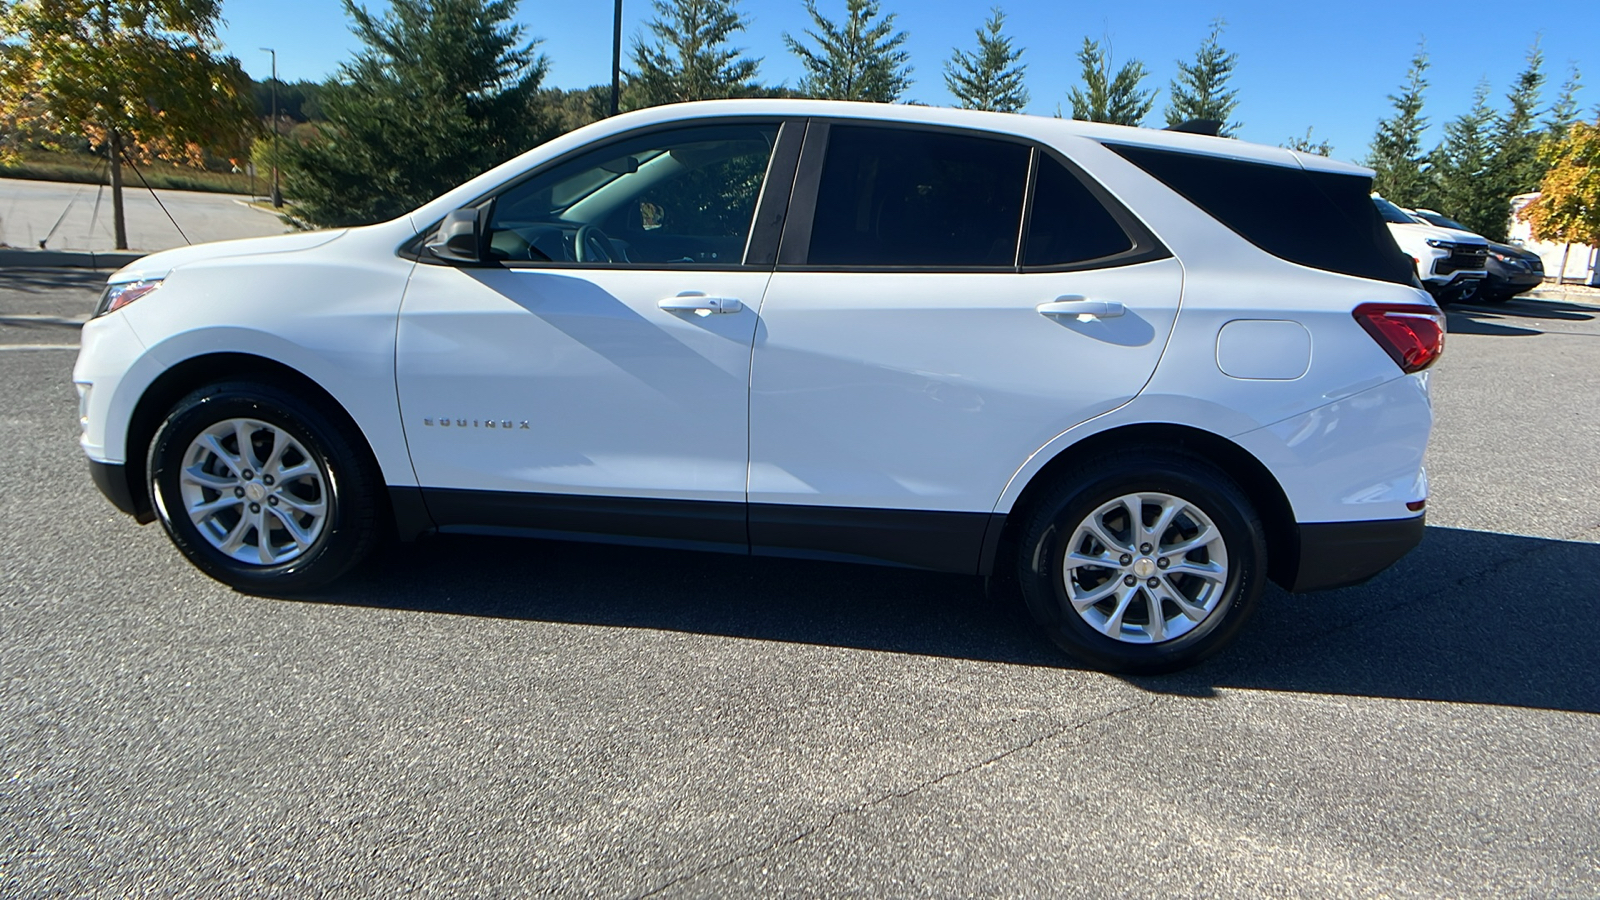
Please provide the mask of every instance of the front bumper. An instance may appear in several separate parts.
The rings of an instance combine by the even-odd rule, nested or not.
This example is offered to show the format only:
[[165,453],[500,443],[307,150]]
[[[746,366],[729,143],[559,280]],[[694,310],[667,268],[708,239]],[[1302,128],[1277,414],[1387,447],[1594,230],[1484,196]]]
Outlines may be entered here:
[[1524,292],[1542,284],[1544,279],[1543,267],[1536,270],[1526,266],[1517,268],[1491,261],[1484,284],[1484,289],[1489,292],[1514,294]]
[[128,480],[125,465],[108,463],[89,459],[88,463],[92,480],[101,493],[120,511],[133,517],[141,523],[148,523],[154,520],[154,515],[148,504],[136,499]]
[[1366,581],[1387,569],[1420,543],[1425,529],[1425,514],[1409,518],[1345,522],[1303,523],[1299,525],[1299,560],[1293,583],[1288,589],[1296,593],[1330,589],[1355,585]]

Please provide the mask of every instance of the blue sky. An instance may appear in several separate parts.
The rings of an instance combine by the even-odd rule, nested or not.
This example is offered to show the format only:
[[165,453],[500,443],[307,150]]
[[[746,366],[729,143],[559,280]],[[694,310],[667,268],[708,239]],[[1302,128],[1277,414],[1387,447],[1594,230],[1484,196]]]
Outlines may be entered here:
[[[1421,2],[1180,2],[1169,0],[1094,5],[1045,0],[1006,0],[1007,30],[1023,48],[1032,113],[1051,115],[1077,81],[1076,51],[1085,35],[1110,39],[1116,61],[1139,57],[1153,73],[1145,84],[1162,88],[1148,124],[1159,125],[1177,58],[1191,58],[1215,17],[1227,21],[1222,44],[1241,56],[1234,84],[1240,91],[1241,138],[1275,145],[1314,126],[1314,137],[1331,139],[1337,159],[1363,158],[1377,121],[1389,112],[1388,94],[1397,91],[1418,42],[1424,40],[1432,60],[1425,112],[1432,122],[1428,142],[1439,140],[1445,122],[1468,109],[1475,84],[1487,78],[1496,101],[1502,99],[1532,42],[1539,39],[1546,59],[1548,101],[1574,62],[1590,84],[1578,96],[1588,118],[1600,101],[1600,1],[1552,0],[1528,5],[1465,1],[1446,4]],[[270,57],[256,48],[276,47],[281,78],[322,80],[332,75],[357,47],[341,7],[335,0],[224,0],[221,41],[255,78],[267,77]],[[569,87],[610,82],[611,0],[521,0],[517,17],[552,62],[547,85]],[[907,98],[941,106],[954,103],[944,86],[942,68],[954,45],[969,49],[991,5],[987,0],[881,0],[908,35],[915,82]],[[802,72],[782,43],[783,32],[798,34],[809,22],[799,0],[744,0],[739,7],[751,25],[735,43],[762,60],[762,80],[795,84]],[[625,54],[652,14],[648,0],[624,0]],[[817,0],[824,15],[841,18],[845,0]],[[365,4],[376,12],[387,4],[378,0]]]

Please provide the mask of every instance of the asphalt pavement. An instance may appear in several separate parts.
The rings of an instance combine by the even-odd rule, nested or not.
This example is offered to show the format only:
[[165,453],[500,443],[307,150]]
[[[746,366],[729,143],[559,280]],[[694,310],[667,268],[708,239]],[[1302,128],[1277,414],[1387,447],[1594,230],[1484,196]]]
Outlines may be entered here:
[[[46,249],[76,251],[107,251],[115,247],[110,189],[93,185],[0,178],[0,244],[23,249],[39,249],[39,241],[46,241]],[[124,188],[125,221],[129,248],[142,251],[154,251],[183,246],[192,241],[212,241],[272,235],[290,230],[275,214],[247,205],[248,197],[200,191],[148,190],[134,183]]]
[[274,600],[232,593],[184,563],[156,526],[139,528],[94,492],[77,448],[70,350],[17,348],[71,345],[98,287],[93,273],[0,271],[0,805],[0,896],[838,896],[1279,896],[1596,897],[1600,887],[1600,306],[1549,299],[1453,310],[1445,359],[1433,372],[1438,423],[1430,455],[1430,526],[1422,547],[1368,586],[1302,597],[1271,590],[1240,641],[1220,657],[1176,677],[1126,679],[1080,670],[1034,636],[1019,610],[985,600],[976,579],[881,568],[514,540],[439,538],[396,551],[313,600]]

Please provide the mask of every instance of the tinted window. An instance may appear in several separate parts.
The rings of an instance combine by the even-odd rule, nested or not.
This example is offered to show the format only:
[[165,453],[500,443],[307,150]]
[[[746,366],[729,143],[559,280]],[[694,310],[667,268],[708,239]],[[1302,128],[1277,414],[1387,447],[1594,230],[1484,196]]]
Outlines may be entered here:
[[1132,249],[1133,243],[1112,216],[1077,177],[1058,161],[1041,152],[1024,253],[1024,266],[1045,266],[1069,264],[1112,256]]
[[1414,283],[1413,262],[1399,250],[1371,198],[1371,177],[1323,172],[1202,155],[1109,144],[1109,148],[1158,179],[1254,245],[1285,260],[1328,271],[1403,284]]
[[1382,197],[1373,196],[1372,200],[1381,217],[1386,223],[1397,224],[1417,224],[1417,218],[1406,212]]
[[1023,145],[971,136],[913,130],[833,125],[823,167],[807,262],[811,265],[961,267],[1013,266],[1025,189],[1029,150]]
[[572,261],[616,265],[680,264],[740,264],[777,129],[777,125],[695,126],[623,140],[587,153],[508,189],[496,199],[489,227],[491,254],[505,260]]

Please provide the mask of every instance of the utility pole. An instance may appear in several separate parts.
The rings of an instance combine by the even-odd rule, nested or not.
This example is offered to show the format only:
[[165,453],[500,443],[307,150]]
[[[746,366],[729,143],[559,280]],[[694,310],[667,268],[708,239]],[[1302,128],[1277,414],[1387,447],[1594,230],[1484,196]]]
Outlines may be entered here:
[[620,67],[622,40],[622,0],[615,0],[613,43],[613,63],[610,113],[613,117],[619,113]]
[[271,193],[271,203],[274,208],[281,208],[283,204],[279,183],[278,150],[279,130],[277,97],[278,79],[276,72],[276,53],[274,48],[259,48],[263,51],[270,53],[272,61],[271,78],[271,123],[272,129],[271,166],[272,170]]

